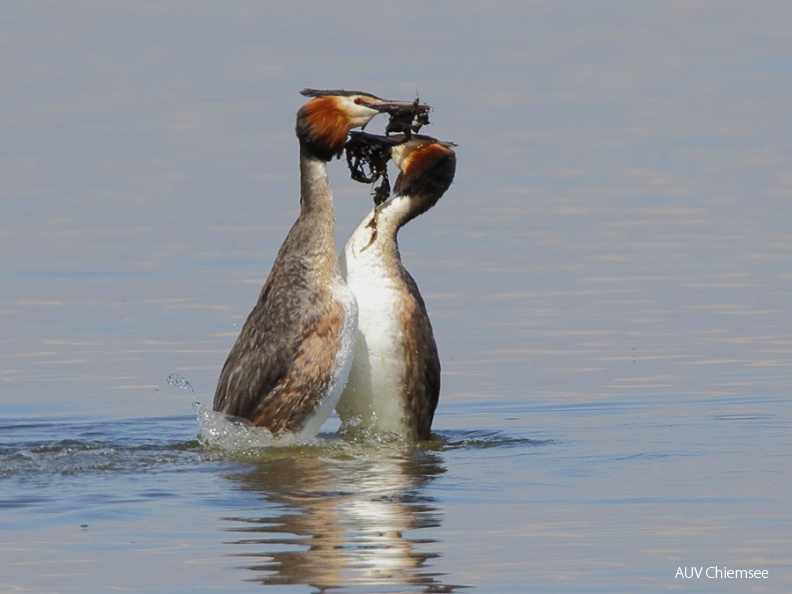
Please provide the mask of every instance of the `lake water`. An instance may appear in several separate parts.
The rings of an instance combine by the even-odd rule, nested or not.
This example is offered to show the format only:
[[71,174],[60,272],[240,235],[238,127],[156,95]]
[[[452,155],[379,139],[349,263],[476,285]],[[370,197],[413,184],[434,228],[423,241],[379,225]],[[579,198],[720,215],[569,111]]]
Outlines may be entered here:
[[[445,2],[423,3],[5,2],[0,9],[0,330],[0,592],[48,593],[107,592],[482,592],[787,592],[792,590],[792,268],[792,35],[792,7],[783,2],[693,2]],[[443,384],[433,448],[348,443],[334,436],[339,421],[332,417],[314,444],[274,448],[207,415],[218,372],[298,210],[297,149],[293,129],[301,87],[357,88],[394,99],[420,97],[435,107],[427,133],[459,143],[457,180],[437,207],[403,230],[402,255],[426,298],[441,353]],[[350,181],[342,161],[330,168],[336,198],[339,247],[372,204],[365,187]],[[728,577],[728,569],[767,571],[759,578]]]

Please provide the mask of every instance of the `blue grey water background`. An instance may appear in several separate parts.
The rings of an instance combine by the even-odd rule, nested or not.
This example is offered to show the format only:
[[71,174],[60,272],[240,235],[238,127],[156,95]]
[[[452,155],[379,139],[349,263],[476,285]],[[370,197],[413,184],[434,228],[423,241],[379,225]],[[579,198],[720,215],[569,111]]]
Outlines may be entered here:
[[[784,592],[792,590],[792,304],[792,37],[788,2],[706,2],[682,2],[123,2],[2,2],[0,19],[0,591],[25,593],[128,592]],[[210,406],[217,373],[298,210],[297,149],[292,129],[304,86],[359,88],[391,99],[420,97],[436,107],[427,133],[459,143],[457,180],[437,207],[402,231],[402,254],[427,300],[443,361],[443,391],[435,425],[439,444],[423,449],[345,443],[335,438],[332,418],[315,446],[248,450],[244,443],[200,444],[193,400]],[[371,205],[366,187],[350,181],[342,161],[329,167],[336,197],[339,246]],[[767,569],[768,579],[675,578],[680,568]],[[172,372],[187,378],[196,394],[165,381]]]

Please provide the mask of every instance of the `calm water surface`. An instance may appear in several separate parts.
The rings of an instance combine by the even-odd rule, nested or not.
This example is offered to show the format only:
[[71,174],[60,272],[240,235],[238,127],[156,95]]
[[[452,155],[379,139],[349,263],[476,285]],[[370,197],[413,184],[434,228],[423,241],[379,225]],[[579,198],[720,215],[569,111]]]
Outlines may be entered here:
[[[791,458],[792,452],[792,172],[792,65],[791,8],[782,2],[589,4],[495,2],[325,6],[317,3],[176,2],[94,3],[5,2],[0,9],[0,177],[0,592],[135,592],[784,592],[792,590]],[[431,447],[353,442],[336,437],[337,419],[330,419],[316,443],[275,447],[206,413],[219,369],[297,212],[297,149],[292,130],[303,86],[361,88],[389,98],[420,97],[436,107],[428,133],[458,143],[458,178],[438,206],[402,231],[402,255],[427,300],[441,351],[444,387]],[[342,162],[331,163],[340,246],[371,205],[366,188],[350,181]],[[767,579],[683,578],[678,571],[711,568],[768,570]],[[173,372],[187,379],[195,393],[166,381]]]

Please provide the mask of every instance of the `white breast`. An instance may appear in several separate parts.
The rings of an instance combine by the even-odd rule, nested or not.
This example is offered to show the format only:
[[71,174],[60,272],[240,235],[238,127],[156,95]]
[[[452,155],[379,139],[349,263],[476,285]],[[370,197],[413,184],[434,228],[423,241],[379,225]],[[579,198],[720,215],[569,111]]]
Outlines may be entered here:
[[407,430],[404,411],[403,390],[405,370],[402,349],[402,327],[399,320],[401,280],[385,267],[376,242],[370,245],[371,229],[367,225],[370,217],[366,217],[350,238],[341,259],[342,273],[357,299],[359,314],[355,354],[346,388],[336,409],[346,428],[381,433],[406,434]]

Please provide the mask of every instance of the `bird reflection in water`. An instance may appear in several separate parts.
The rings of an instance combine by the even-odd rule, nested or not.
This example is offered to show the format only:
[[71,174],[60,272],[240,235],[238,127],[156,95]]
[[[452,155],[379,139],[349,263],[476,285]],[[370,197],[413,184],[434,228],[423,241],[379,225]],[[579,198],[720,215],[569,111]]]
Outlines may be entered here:
[[440,583],[441,575],[430,571],[426,561],[439,555],[431,547],[436,541],[429,538],[416,538],[415,531],[440,526],[440,516],[431,498],[422,493],[426,484],[446,471],[437,453],[404,446],[400,449],[345,443],[340,450],[331,453],[293,450],[290,455],[283,451],[278,457],[258,461],[252,471],[228,476],[240,489],[259,492],[265,497],[269,514],[257,517],[238,516],[226,518],[230,525],[225,529],[239,537],[227,542],[239,550],[231,556],[249,558],[245,567],[260,575],[248,579],[265,585],[308,584],[321,590],[346,587],[409,587],[410,591],[452,592],[458,587]]

